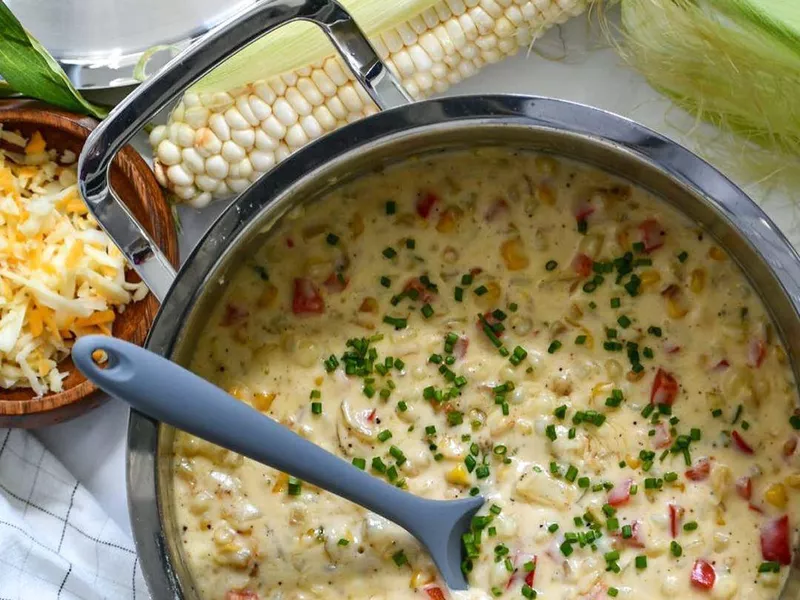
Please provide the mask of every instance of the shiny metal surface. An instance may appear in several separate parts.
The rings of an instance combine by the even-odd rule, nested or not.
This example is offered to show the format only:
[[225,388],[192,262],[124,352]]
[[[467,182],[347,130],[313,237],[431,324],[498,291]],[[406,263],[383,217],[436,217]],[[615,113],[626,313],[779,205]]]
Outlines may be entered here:
[[[56,58],[75,85],[81,89],[105,88],[134,84],[133,70],[143,52],[157,45],[174,45],[181,51],[192,41],[235,14],[254,4],[257,0],[234,0],[227,2],[215,0],[7,0],[6,3],[19,19]],[[153,72],[164,66],[171,55],[168,50],[155,55],[148,63],[148,72]]]
[[[742,191],[709,165],[680,146],[631,121],[593,108],[551,99],[513,96],[471,96],[423,102],[380,113],[327,136],[297,152],[239,197],[235,204],[213,225],[180,272],[149,335],[148,348],[187,366],[209,310],[224,289],[226,274],[257,246],[286,211],[302,202],[311,202],[328,190],[377,167],[422,154],[482,145],[543,151],[592,164],[650,189],[706,228],[742,266],[773,316],[798,376],[800,354],[800,258],[775,225]],[[130,508],[137,549],[154,598],[198,598],[180,552],[171,496],[171,449],[173,430],[132,412],[129,427],[128,483]],[[787,586],[780,595],[782,600],[800,599],[800,559],[796,557]]]
[[260,2],[215,29],[172,60],[165,70],[146,82],[118,105],[101,124],[96,127],[87,139],[79,159],[78,174],[81,192],[94,216],[120,248],[127,259],[157,298],[162,301],[176,274],[165,256],[108,185],[108,170],[114,156],[156,113],[196,81],[230,56],[264,35],[292,21],[301,20],[312,22],[323,30],[355,75],[379,107],[388,108],[405,104],[411,100],[401,86],[380,60],[365,36],[345,10],[333,0],[277,0],[270,2]]

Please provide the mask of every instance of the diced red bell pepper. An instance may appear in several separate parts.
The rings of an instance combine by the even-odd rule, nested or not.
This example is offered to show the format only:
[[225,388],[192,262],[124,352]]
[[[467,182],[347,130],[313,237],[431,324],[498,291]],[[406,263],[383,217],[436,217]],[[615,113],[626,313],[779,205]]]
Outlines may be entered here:
[[650,403],[654,405],[664,404],[669,405],[673,404],[677,396],[679,388],[678,383],[674,376],[663,369],[659,368],[654,379],[651,390]]
[[664,422],[659,422],[655,428],[655,434],[653,438],[653,442],[656,448],[659,449],[666,448],[672,444],[672,437],[668,427]]
[[626,479],[618,484],[609,492],[607,501],[610,505],[615,507],[627,503],[630,498],[630,491],[632,483],[633,483],[631,479]]
[[713,566],[708,562],[702,559],[697,559],[694,564],[691,572],[691,576],[690,580],[692,585],[697,588],[703,590],[711,590],[715,584],[716,578],[716,574]]
[[231,590],[227,592],[225,596],[225,600],[259,600],[260,598],[257,593],[246,589],[241,590]]
[[227,327],[239,324],[246,320],[249,315],[249,311],[244,308],[233,303],[228,303],[225,307],[223,316],[221,322],[222,326]]
[[453,346],[453,353],[456,358],[461,359],[466,355],[469,345],[469,338],[465,336],[460,336]]
[[709,477],[711,464],[710,459],[703,457],[696,464],[684,472],[687,478],[693,481],[703,481]]
[[790,531],[788,514],[772,520],[764,524],[761,528],[760,537],[763,561],[775,561],[782,565],[789,565],[792,561],[792,557],[790,541]]
[[655,219],[647,219],[638,226],[642,236],[641,240],[644,245],[644,249],[648,253],[663,246],[665,237],[665,232],[659,222]]
[[509,208],[507,202],[501,198],[497,198],[492,204],[485,213],[484,217],[487,222],[491,222],[506,215]]
[[427,594],[430,600],[446,600],[446,596],[440,586],[435,585],[431,585],[424,588],[425,593]]
[[795,436],[793,436],[784,443],[782,449],[782,453],[784,458],[789,458],[793,456],[798,446],[798,438]]
[[295,278],[294,281],[292,308],[294,314],[320,314],[324,312],[325,306],[324,301],[314,283],[309,278]]
[[740,497],[747,501],[750,501],[752,494],[752,482],[750,478],[751,477],[744,476],[737,478],[735,485],[737,493]]
[[681,521],[686,510],[677,505],[669,503],[670,530],[672,537],[675,538],[678,536],[680,529]]
[[343,277],[345,276],[340,273],[335,272],[330,274],[323,284],[330,293],[338,293],[344,291],[349,283],[349,278]]
[[721,372],[726,370],[730,365],[727,359],[720,359],[710,370],[713,372]]
[[754,338],[750,340],[748,348],[748,357],[747,364],[751,367],[757,368],[761,366],[766,356],[767,348],[765,340],[758,338]]
[[579,201],[574,207],[573,212],[577,221],[585,221],[589,216],[595,212],[595,207],[591,203],[589,199]]
[[413,290],[416,292],[416,298],[411,298],[425,303],[430,302],[434,297],[436,293],[421,282],[420,278],[416,277],[407,281],[402,291],[407,294]]
[[636,520],[631,523],[631,537],[627,538],[623,537],[620,531],[614,532],[613,536],[622,543],[630,547],[637,548],[645,548],[645,536],[640,521]]
[[742,452],[750,455],[754,454],[753,448],[746,442],[738,431],[734,430],[731,434],[731,437],[736,447]]
[[573,259],[571,265],[574,271],[582,277],[587,277],[592,273],[593,261],[588,255],[579,252]]
[[504,332],[502,328],[499,330],[495,330],[495,326],[501,323],[492,313],[492,311],[488,311],[483,314],[483,319],[479,318],[477,320],[477,325],[479,330],[483,330],[484,322],[490,326],[495,336],[499,338],[503,336]]
[[431,191],[423,191],[418,194],[416,205],[417,214],[421,217],[427,219],[435,206],[440,200],[439,196],[435,193]]

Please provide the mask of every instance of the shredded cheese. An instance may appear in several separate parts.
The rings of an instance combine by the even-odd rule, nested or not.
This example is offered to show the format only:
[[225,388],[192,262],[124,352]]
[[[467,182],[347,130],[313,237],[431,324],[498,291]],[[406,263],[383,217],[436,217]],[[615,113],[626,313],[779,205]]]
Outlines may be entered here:
[[3,130],[0,125],[0,285],[0,388],[29,387],[38,395],[62,390],[62,381],[68,374],[59,370],[58,365],[69,354],[73,341],[82,335],[93,333],[110,335],[115,318],[130,302],[140,300],[148,294],[144,284],[125,282],[126,263],[123,256],[90,215],[78,191],[74,152],[48,149],[43,135],[36,131],[28,141],[20,133]]

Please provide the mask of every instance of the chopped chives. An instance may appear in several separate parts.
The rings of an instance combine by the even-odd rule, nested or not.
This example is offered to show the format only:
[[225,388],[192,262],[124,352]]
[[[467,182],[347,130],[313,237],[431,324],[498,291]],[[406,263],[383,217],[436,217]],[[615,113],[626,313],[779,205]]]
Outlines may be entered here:
[[545,430],[546,435],[551,441],[555,441],[557,439],[557,435],[554,424],[548,424]]
[[619,308],[621,304],[621,302],[619,297],[615,297],[610,299],[610,307],[613,308]]
[[564,419],[566,415],[567,409],[567,405],[561,405],[555,409],[554,414],[558,419]]
[[426,319],[430,318],[434,313],[434,311],[430,304],[425,303],[421,309],[421,311],[423,315]]
[[697,529],[699,524],[695,521],[691,521],[686,523],[683,527],[684,531],[693,531]]
[[390,200],[385,203],[385,211],[387,215],[391,215],[395,214],[396,210],[396,202]]
[[386,465],[380,457],[373,457],[371,464],[372,469],[379,473],[385,473],[387,469]]
[[590,485],[590,479],[591,478],[583,476],[585,477],[581,477],[577,480],[579,488],[588,488]]
[[712,416],[715,418],[716,418],[722,415],[723,411],[720,409],[715,409],[711,411]]
[[552,271],[556,269],[558,265],[557,261],[553,260],[549,260],[545,265],[545,269],[548,271]]
[[758,573],[770,573],[768,572],[778,573],[780,570],[780,563],[773,561],[765,561],[760,564],[758,568]]
[[339,237],[336,235],[332,233],[328,233],[326,237],[326,240],[329,245],[335,245],[339,242]]
[[463,413],[456,411],[452,411],[447,413],[447,417],[448,423],[452,426],[458,425],[463,423]]
[[407,249],[415,249],[415,240],[412,238],[408,238],[405,243]]
[[576,477],[577,477],[578,471],[576,467],[572,465],[570,465],[565,475],[565,479],[571,483],[575,481]]
[[674,557],[680,557],[682,554],[682,549],[681,545],[677,542],[673,540],[670,545],[670,550]]
[[392,438],[392,434],[390,430],[387,429],[382,431],[377,435],[377,439],[381,442],[384,442]]
[[587,335],[578,335],[575,339],[575,344],[578,345],[584,345],[587,339]]
[[631,321],[626,315],[622,315],[617,319],[617,323],[624,329],[626,329],[631,325]]
[[355,458],[352,460],[352,464],[356,467],[362,470],[364,470],[366,466],[366,460],[363,458]]
[[381,276],[380,279],[380,283],[383,287],[388,288],[391,286],[391,280],[389,277],[385,276]]
[[645,569],[647,566],[647,557],[644,555],[638,555],[635,559],[635,565],[637,569]]
[[301,494],[301,490],[302,482],[298,479],[290,476],[288,479],[288,494],[293,496],[297,496]]
[[632,526],[628,525],[624,525],[622,528],[622,537],[625,539],[629,539],[633,536],[632,530]]
[[661,337],[662,335],[662,329],[659,327],[653,326],[649,326],[647,332],[648,330],[648,333],[656,337]]
[[473,277],[472,274],[463,274],[461,280],[461,284],[466,286],[471,285],[473,281]]
[[562,344],[559,340],[554,340],[549,346],[547,351],[549,352],[547,353],[553,354],[561,348]]
[[399,317],[393,317],[386,315],[383,319],[384,323],[394,326],[398,330],[406,328],[407,324],[407,319]]
[[387,258],[387,259],[391,259],[395,257],[397,255],[396,251],[392,248],[390,247],[386,247],[382,252],[383,256]]
[[481,296],[487,293],[488,292],[488,288],[486,286],[482,285],[476,288],[475,288],[474,292],[477,296]]
[[677,256],[678,260],[682,263],[684,263],[688,258],[688,253],[685,251],[681,251]]
[[337,543],[337,545],[341,546],[345,546],[349,545],[350,541],[344,538],[340,538]]
[[311,408],[312,414],[318,415],[322,414],[323,410],[322,403],[320,402],[312,402],[311,404]]
[[619,590],[615,587],[609,587],[607,591],[608,595],[611,597],[615,597],[619,594]]
[[400,412],[406,412],[408,408],[407,403],[404,401],[399,401],[397,405],[397,410]]
[[403,550],[400,550],[392,555],[392,559],[399,568],[408,562]]
[[464,292],[463,288],[459,287],[455,287],[454,293],[454,297],[455,301],[460,302],[464,301],[463,300],[463,292]]

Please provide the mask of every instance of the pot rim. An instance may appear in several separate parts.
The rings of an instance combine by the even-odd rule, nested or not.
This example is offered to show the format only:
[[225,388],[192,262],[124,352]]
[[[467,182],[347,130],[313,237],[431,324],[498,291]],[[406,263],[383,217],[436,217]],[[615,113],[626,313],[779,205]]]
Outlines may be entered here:
[[[800,327],[800,256],[769,217],[744,192],[711,165],[677,143],[629,119],[590,106],[551,98],[521,95],[468,95],[423,101],[387,110],[343,127],[298,150],[246,190],[213,223],[188,256],[164,300],[146,342],[147,349],[172,358],[184,324],[214,272],[264,212],[271,212],[293,195],[292,191],[323,175],[319,172],[335,163],[347,162],[370,148],[389,145],[420,131],[488,126],[511,126],[571,134],[588,142],[609,148],[658,170],[695,196],[702,197],[719,218],[743,237],[789,303],[794,326]],[[135,542],[147,584],[154,598],[183,597],[165,536],[159,481],[159,423],[132,410],[129,418],[126,468],[129,510]],[[800,573],[796,563],[781,598],[798,597],[800,590]],[[797,379],[800,357],[789,351]]]

